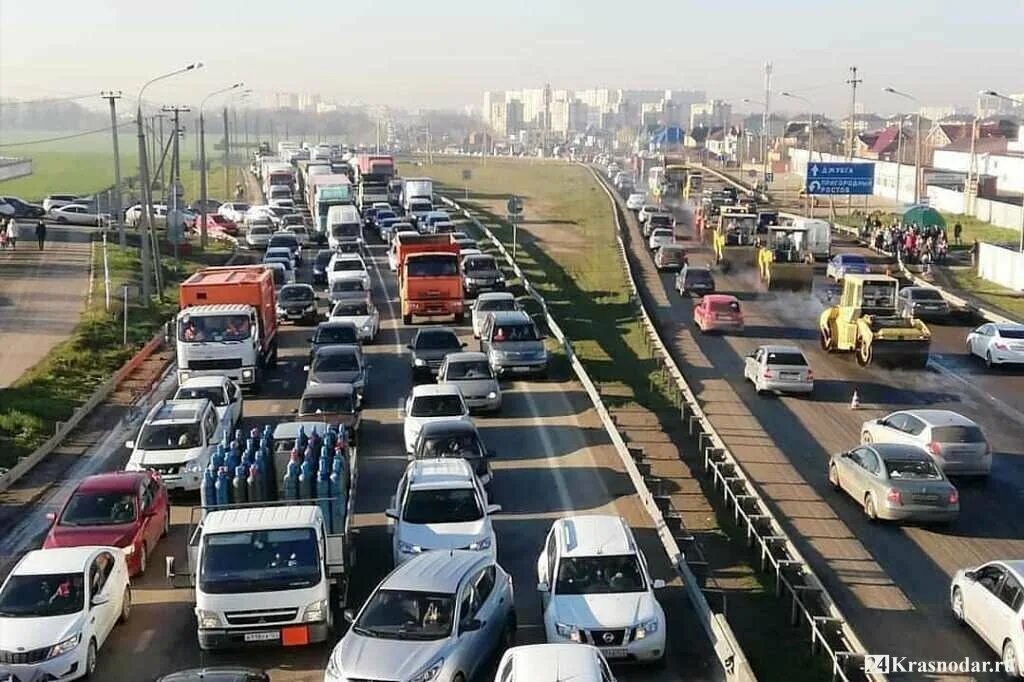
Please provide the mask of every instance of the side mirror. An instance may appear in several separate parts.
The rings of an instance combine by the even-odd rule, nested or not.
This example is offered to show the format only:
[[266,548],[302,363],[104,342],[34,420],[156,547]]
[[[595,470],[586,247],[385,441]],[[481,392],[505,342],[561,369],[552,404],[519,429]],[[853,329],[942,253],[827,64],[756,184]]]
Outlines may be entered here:
[[127,440],[125,443],[125,447],[128,449],[133,450],[135,447],[135,441],[133,440]]
[[175,556],[165,556],[166,577],[169,582],[173,582],[176,574],[175,571]]
[[977,572],[973,570],[969,570],[964,573],[964,577],[974,582],[977,578]]
[[314,339],[313,337],[307,337],[307,343],[313,343]]
[[292,414],[298,414],[299,411],[298,408],[293,408],[291,411]]
[[661,579],[657,579],[652,582],[652,588],[656,590],[666,588],[666,582]]
[[494,514],[502,512],[502,506],[497,504],[492,504],[487,506],[487,514]]
[[109,602],[111,598],[107,595],[101,594],[96,594],[92,599],[90,603],[92,607],[100,606]]
[[550,588],[548,582],[538,582],[536,590],[541,593],[545,593],[549,592]]
[[45,516],[48,522],[53,523],[57,520],[57,516],[56,512],[47,512]]
[[459,629],[460,633],[467,632],[471,632],[479,630],[484,626],[484,622],[478,619],[474,618],[467,622],[460,624]]
[[397,509],[391,508],[385,510],[385,516],[390,519],[399,520],[399,515]]
[[355,619],[355,614],[354,610],[350,609],[346,609],[343,613],[344,618],[349,624],[354,623]]
[[413,350],[413,348],[412,344],[406,344],[406,348],[409,350]]

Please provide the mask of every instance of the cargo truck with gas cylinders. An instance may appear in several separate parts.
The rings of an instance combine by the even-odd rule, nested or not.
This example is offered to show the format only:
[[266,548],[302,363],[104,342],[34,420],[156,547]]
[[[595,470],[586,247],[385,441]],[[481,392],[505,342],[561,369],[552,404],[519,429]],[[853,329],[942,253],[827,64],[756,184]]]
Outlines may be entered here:
[[203,476],[200,507],[193,508],[187,539],[187,569],[178,573],[173,555],[166,558],[166,575],[172,586],[193,589],[198,641],[201,650],[263,646],[300,646],[327,641],[348,598],[348,586],[355,560],[351,529],[358,472],[357,450],[346,429],[312,420],[285,423],[252,430],[242,444],[243,433],[237,430],[234,441],[224,440],[212,456]]
[[228,376],[242,387],[256,391],[260,389],[266,370],[276,365],[278,352],[278,332],[276,295],[272,270],[261,265],[204,268],[193,274],[181,284],[179,289],[180,309],[173,324],[176,343],[177,376],[180,384],[195,376],[211,375]]
[[403,236],[396,249],[396,255],[402,317],[404,324],[412,324],[415,318],[454,317],[456,324],[464,320],[464,297],[463,282],[459,259],[460,248],[452,239],[450,234]]

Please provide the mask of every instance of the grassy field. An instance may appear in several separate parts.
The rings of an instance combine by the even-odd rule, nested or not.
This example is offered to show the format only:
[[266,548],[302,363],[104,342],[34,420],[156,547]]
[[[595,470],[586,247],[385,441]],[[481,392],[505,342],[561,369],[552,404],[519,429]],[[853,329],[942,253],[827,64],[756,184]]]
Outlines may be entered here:
[[978,277],[974,268],[950,268],[946,270],[949,277],[959,289],[970,292],[977,298],[999,310],[1006,311],[1011,319],[1024,320],[1024,296],[1007,288]]
[[[489,160],[485,166],[480,159],[444,159],[405,173],[429,176],[442,184],[442,190],[477,211],[485,225],[510,249],[513,229],[504,221],[505,203],[512,192],[524,198],[524,221],[519,228],[517,262],[541,294],[590,374],[598,384],[608,407],[629,408],[633,403],[656,413],[663,424],[678,422],[678,412],[647,348],[644,332],[628,296],[627,279],[619,263],[613,215],[607,197],[586,169],[557,162]],[[730,574],[753,576],[736,579],[729,588],[729,619],[760,679],[813,680],[824,679],[821,661],[808,655],[802,632],[784,626],[789,610],[748,566],[729,566]],[[718,519],[719,533],[734,555],[744,556],[744,538],[724,519]],[[467,202],[461,172],[467,167],[472,171]],[[555,366],[553,372],[567,375],[569,369]],[[780,646],[794,654],[779,658]]]
[[[75,407],[85,402],[91,393],[153,336],[176,309],[176,284],[203,264],[222,263],[228,255],[219,247],[193,260],[164,260],[165,297],[163,303],[154,303],[149,309],[130,301],[128,313],[128,345],[122,345],[123,315],[121,300],[114,296],[110,312],[104,309],[103,277],[94,279],[92,301],[69,339],[55,347],[48,356],[7,389],[0,389],[0,467],[8,467],[46,441],[54,432],[56,422],[66,420]],[[138,282],[141,267],[137,251],[109,245],[108,262],[113,290],[119,291],[125,283]],[[102,249],[97,245],[93,252],[94,268],[102,273]]]

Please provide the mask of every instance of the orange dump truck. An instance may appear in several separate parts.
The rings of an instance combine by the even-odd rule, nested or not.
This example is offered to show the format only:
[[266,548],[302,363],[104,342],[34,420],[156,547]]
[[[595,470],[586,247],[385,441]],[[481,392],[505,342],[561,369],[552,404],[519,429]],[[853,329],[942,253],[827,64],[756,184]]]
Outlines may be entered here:
[[453,317],[457,324],[464,320],[464,296],[459,257],[460,250],[449,234],[432,235],[410,235],[401,239],[396,251],[397,266],[403,322],[411,325],[415,318]]
[[179,289],[180,307],[176,320],[177,372],[180,383],[193,376],[218,375],[228,376],[245,388],[259,390],[266,369],[275,365],[277,358],[277,305],[272,270],[261,265],[204,268],[196,272],[181,284]]

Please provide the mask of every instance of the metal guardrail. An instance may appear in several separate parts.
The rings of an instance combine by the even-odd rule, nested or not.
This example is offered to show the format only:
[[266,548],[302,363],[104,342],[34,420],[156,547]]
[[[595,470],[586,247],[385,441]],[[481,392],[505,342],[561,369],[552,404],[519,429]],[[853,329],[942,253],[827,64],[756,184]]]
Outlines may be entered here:
[[[888,678],[880,674],[864,674],[862,661],[868,653],[822,583],[787,535],[716,430],[672,357],[645,305],[622,236],[629,227],[622,224],[621,213],[612,191],[592,167],[586,166],[609,197],[616,220],[619,251],[639,313],[681,395],[681,418],[691,435],[695,437],[704,459],[705,470],[712,475],[715,489],[720,490],[726,509],[732,509],[735,521],[745,526],[748,545],[758,551],[761,570],[773,570],[776,580],[776,595],[780,597],[786,591],[791,601],[791,622],[796,625],[802,622],[808,625],[812,651],[823,651],[831,661],[833,678],[851,682],[864,678],[877,682],[883,682]],[[824,615],[812,610],[814,598],[818,600]]]
[[504,258],[508,265],[523,284],[525,290],[542,308],[546,323],[563,348],[577,377],[589,396],[646,510],[653,520],[664,550],[681,578],[691,602],[711,642],[728,680],[736,682],[756,682],[756,676],[723,614],[713,612],[671,529],[665,519],[656,497],[650,491],[646,479],[639,469],[633,455],[621,435],[598,390],[575,353],[571,343],[549,312],[544,298],[532,285],[500,240],[468,210],[449,197],[441,197],[445,204],[462,214],[487,236]]

